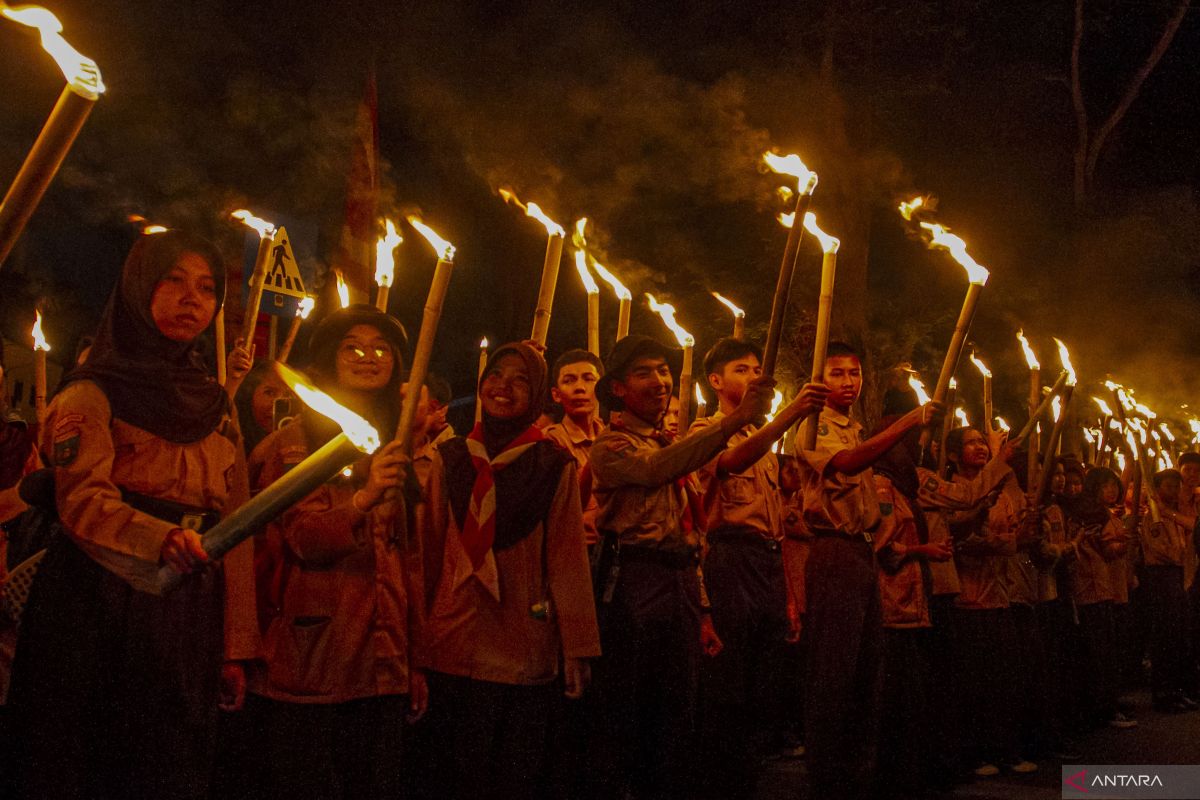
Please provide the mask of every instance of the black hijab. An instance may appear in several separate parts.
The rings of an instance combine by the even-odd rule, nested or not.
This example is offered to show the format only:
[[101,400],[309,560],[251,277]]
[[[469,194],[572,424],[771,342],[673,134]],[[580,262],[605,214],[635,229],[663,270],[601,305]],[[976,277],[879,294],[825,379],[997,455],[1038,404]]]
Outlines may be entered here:
[[[140,237],[131,250],[107,306],[87,362],[69,372],[62,386],[85,380],[97,383],[109,400],[114,417],[174,443],[184,444],[198,441],[213,433],[230,408],[227,395],[204,362],[200,337],[189,342],[174,342],[159,332],[151,314],[151,300],[156,286],[186,252],[202,256],[212,269],[219,311],[225,294],[225,268],[219,252],[207,240],[179,231]],[[205,333],[212,333],[211,321]]]

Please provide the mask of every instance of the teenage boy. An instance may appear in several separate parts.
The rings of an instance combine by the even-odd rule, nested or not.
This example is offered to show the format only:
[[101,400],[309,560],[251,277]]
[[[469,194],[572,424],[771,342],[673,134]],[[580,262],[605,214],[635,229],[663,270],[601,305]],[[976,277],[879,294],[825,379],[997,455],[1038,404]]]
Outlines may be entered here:
[[[707,787],[724,798],[754,792],[756,755],[769,744],[760,738],[782,732],[780,708],[782,655],[788,633],[787,587],[781,550],[784,528],[778,462],[770,448],[805,414],[823,405],[829,390],[823,385],[808,385],[766,425],[747,424],[732,434],[723,450],[699,471],[708,534],[703,570],[714,626],[725,648],[703,666],[702,750],[713,782]],[[690,430],[691,437],[719,424],[739,406],[751,382],[761,375],[761,349],[750,341],[726,337],[717,342],[704,359],[704,371],[720,405],[715,415],[695,421]]]
[[598,541],[595,519],[598,508],[590,489],[589,453],[596,439],[604,429],[599,417],[599,409],[596,397],[596,384],[604,373],[603,365],[599,358],[588,351],[574,349],[563,353],[555,362],[552,369],[551,397],[564,409],[563,420],[544,429],[546,436],[566,450],[574,459],[581,476],[584,517],[585,539],[589,547]]
[[804,477],[803,521],[815,535],[807,565],[807,607],[805,626],[808,633],[808,690],[805,731],[811,795],[823,798],[859,798],[869,794],[875,760],[882,675],[883,631],[872,539],[881,519],[871,465],[915,427],[935,423],[941,407],[932,402],[907,413],[875,437],[862,441],[862,426],[850,419],[850,411],[862,390],[862,367],[859,353],[847,344],[832,341],[828,346],[823,379],[830,392],[820,415],[815,449],[799,451]]

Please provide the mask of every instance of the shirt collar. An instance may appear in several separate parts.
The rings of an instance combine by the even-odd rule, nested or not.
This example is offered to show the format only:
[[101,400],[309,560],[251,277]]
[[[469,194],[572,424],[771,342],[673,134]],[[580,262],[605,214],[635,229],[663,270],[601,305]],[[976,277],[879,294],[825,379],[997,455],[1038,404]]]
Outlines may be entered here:
[[842,428],[851,427],[855,424],[850,417],[842,414],[827,406],[821,411],[821,418],[830,421]]
[[561,424],[568,437],[572,443],[577,445],[587,442],[593,442],[604,429],[598,419],[593,418],[590,420],[591,426],[591,430],[586,430],[577,425],[569,415],[564,415]]
[[649,425],[646,421],[627,411],[622,411],[620,415],[621,424],[625,429],[644,437],[650,437],[656,434],[659,429]]

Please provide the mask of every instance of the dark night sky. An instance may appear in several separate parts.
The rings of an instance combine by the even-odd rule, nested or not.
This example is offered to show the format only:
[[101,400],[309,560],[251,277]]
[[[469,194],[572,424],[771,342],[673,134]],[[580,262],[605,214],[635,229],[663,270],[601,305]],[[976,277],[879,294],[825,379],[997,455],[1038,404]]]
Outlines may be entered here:
[[[815,116],[818,62],[827,40],[869,218],[871,317],[876,335],[898,339],[915,328],[931,332],[911,353],[916,364],[933,373],[965,286],[959,267],[906,238],[892,204],[915,191],[939,195],[939,218],[966,239],[976,257],[994,271],[973,337],[997,373],[1002,410],[1024,391],[1014,329],[1023,324],[1049,364],[1052,333],[1072,343],[1086,377],[1111,372],[1163,404],[1195,398],[1200,282],[1196,75],[1200,59],[1200,12],[1193,10],[1100,160],[1094,218],[1072,229],[1071,150],[1075,134],[1067,75],[1072,2],[844,2],[835,18],[817,1],[538,3],[335,4],[60,0],[52,4],[73,44],[99,62],[109,87],[0,280],[0,324],[11,335],[26,327],[34,296],[52,293],[50,336],[71,337],[97,312],[135,232],[122,221],[129,212],[205,232],[235,254],[241,233],[222,218],[237,205],[277,209],[320,226],[325,246],[337,236],[352,118],[371,61],[378,75],[386,212],[418,210],[460,250],[435,366],[465,390],[478,337],[513,338],[527,334],[544,243],[536,225],[496,199],[493,188],[509,182],[565,224],[590,215],[611,266],[639,293],[649,289],[675,300],[703,347],[729,325],[722,309],[702,294],[716,288],[744,303],[753,323],[764,324],[783,237],[772,192],[779,182],[757,170],[756,158],[767,145],[801,152],[823,176],[845,171]],[[1157,38],[1173,3],[1089,0],[1082,69],[1094,126]],[[13,175],[62,85],[52,64],[18,27],[0,23],[0,177]],[[391,307],[415,330],[432,266],[429,250],[407,231]],[[550,341],[552,351],[583,343],[583,294],[564,260]],[[808,248],[796,285],[797,297],[815,299],[816,247]],[[643,308],[635,312],[634,329],[662,333]],[[610,339],[616,305],[604,297],[604,326]]]

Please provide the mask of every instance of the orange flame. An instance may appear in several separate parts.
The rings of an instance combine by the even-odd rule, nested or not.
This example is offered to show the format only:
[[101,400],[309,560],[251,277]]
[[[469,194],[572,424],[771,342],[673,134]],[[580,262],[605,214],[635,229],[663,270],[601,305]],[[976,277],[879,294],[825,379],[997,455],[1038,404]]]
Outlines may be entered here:
[[776,216],[777,219],[783,227],[789,229],[793,227],[795,214],[792,211],[787,213],[781,213]]
[[918,196],[909,201],[902,201],[899,205],[898,210],[905,220],[911,221],[913,214],[924,207],[926,203],[926,198],[922,196]]
[[1162,432],[1165,437],[1171,442],[1175,442],[1176,438],[1169,428],[1165,422],[1159,424],[1159,428]]
[[952,256],[967,272],[970,284],[985,285],[990,274],[986,268],[976,262],[967,252],[965,242],[958,236],[950,233],[944,226],[934,223],[921,222],[920,226],[931,233],[932,244],[947,250]]
[[818,180],[817,174],[809,169],[797,154],[791,154],[783,156],[773,152],[766,152],[763,156],[764,161],[770,169],[777,173],[790,175],[797,178],[800,191],[805,194],[810,194],[815,190]]
[[299,300],[297,311],[297,316],[302,319],[307,319],[311,312],[315,306],[315,299],[311,296],[305,296]]
[[385,219],[385,235],[378,240],[376,248],[376,264],[375,281],[379,287],[390,287],[393,283],[395,264],[394,250],[404,241],[397,231],[395,225],[390,219]]
[[955,414],[962,427],[971,427],[971,423],[965,410],[961,407],[955,407]]
[[408,215],[407,220],[428,242],[438,254],[440,260],[452,262],[455,254],[455,247],[448,241],[439,236],[433,229],[426,225],[416,215]]
[[1055,422],[1059,421],[1062,410],[1062,403],[1059,395],[1056,395],[1052,400],[1051,405],[1053,412],[1053,417]]
[[1040,364],[1026,337],[1023,335],[1023,329],[1019,329],[1017,333],[1017,337],[1022,347],[1028,365],[1031,370],[1036,369],[1040,369]]
[[1113,415],[1112,410],[1104,400],[1098,397],[1093,396],[1092,399],[1100,409],[1105,416],[1112,417]]
[[710,294],[729,309],[737,320],[745,317],[745,311],[737,306],[727,298],[717,292],[714,291]]
[[[587,253],[587,259],[592,269],[612,288],[618,299],[627,301],[632,299],[632,294],[619,280],[589,253]],[[584,217],[575,222],[575,231],[572,238],[573,243],[580,249],[586,251],[586,243],[585,230],[588,218]]]
[[693,347],[695,342],[694,337],[681,326],[675,318],[676,310],[673,305],[665,303],[659,303],[651,293],[645,293],[651,310],[659,314],[665,324],[675,336],[678,343],[681,347]]
[[372,453],[379,448],[381,442],[378,432],[364,419],[349,409],[339,404],[331,397],[307,383],[302,375],[276,361],[274,365],[280,377],[307,406],[338,423],[340,427],[356,448],[365,453]]
[[336,288],[341,308],[347,308],[350,304],[349,290],[341,270],[335,270],[336,284]]
[[704,396],[699,383],[695,383],[695,396],[698,406],[706,406],[706,400]]
[[931,400],[922,381],[920,379],[918,375],[914,373],[910,373],[908,377],[908,383],[915,393],[920,405],[928,404]]
[[1011,428],[1009,424],[1002,416],[996,416],[994,421],[996,429],[1006,432],[1010,432]]
[[243,209],[239,209],[231,214],[232,218],[242,221],[244,224],[253,229],[264,239],[273,237],[276,229],[272,223],[257,217],[247,210]]
[[599,294],[599,288],[592,277],[587,265],[587,261],[586,254],[581,250],[576,250],[574,254],[577,271],[588,295]]
[[34,344],[34,349],[49,352],[51,349],[45,337],[42,326],[43,319],[40,310],[35,310],[36,315],[35,322],[31,330],[31,334]]
[[86,99],[95,100],[105,91],[99,68],[95,61],[79,53],[62,36],[63,26],[57,17],[47,9],[37,6],[25,6],[13,7],[0,0],[0,15],[20,24],[37,29],[39,33],[42,47],[55,60],[72,90]]
[[1060,340],[1056,338],[1054,340],[1058,348],[1061,363],[1063,368],[1068,374],[1067,385],[1072,386],[1077,384],[1076,374],[1071,362],[1069,352],[1065,344]]
[[975,354],[973,350],[969,357],[970,360],[976,367],[984,377],[992,377],[992,373],[980,359]]
[[827,234],[818,227],[816,217],[812,212],[807,212],[804,217],[804,225],[805,229],[820,241],[822,248],[825,253],[836,253],[840,245],[839,239]]
[[488,349],[489,345],[488,339],[484,336],[480,341],[479,345],[480,349],[485,351]]
[[498,192],[505,202],[514,204],[525,211],[526,215],[539,221],[545,228],[549,236],[556,236],[565,237],[565,230],[556,222],[550,218],[545,213],[536,203],[532,202],[525,204],[518,199],[514,192],[506,187],[501,187]]

